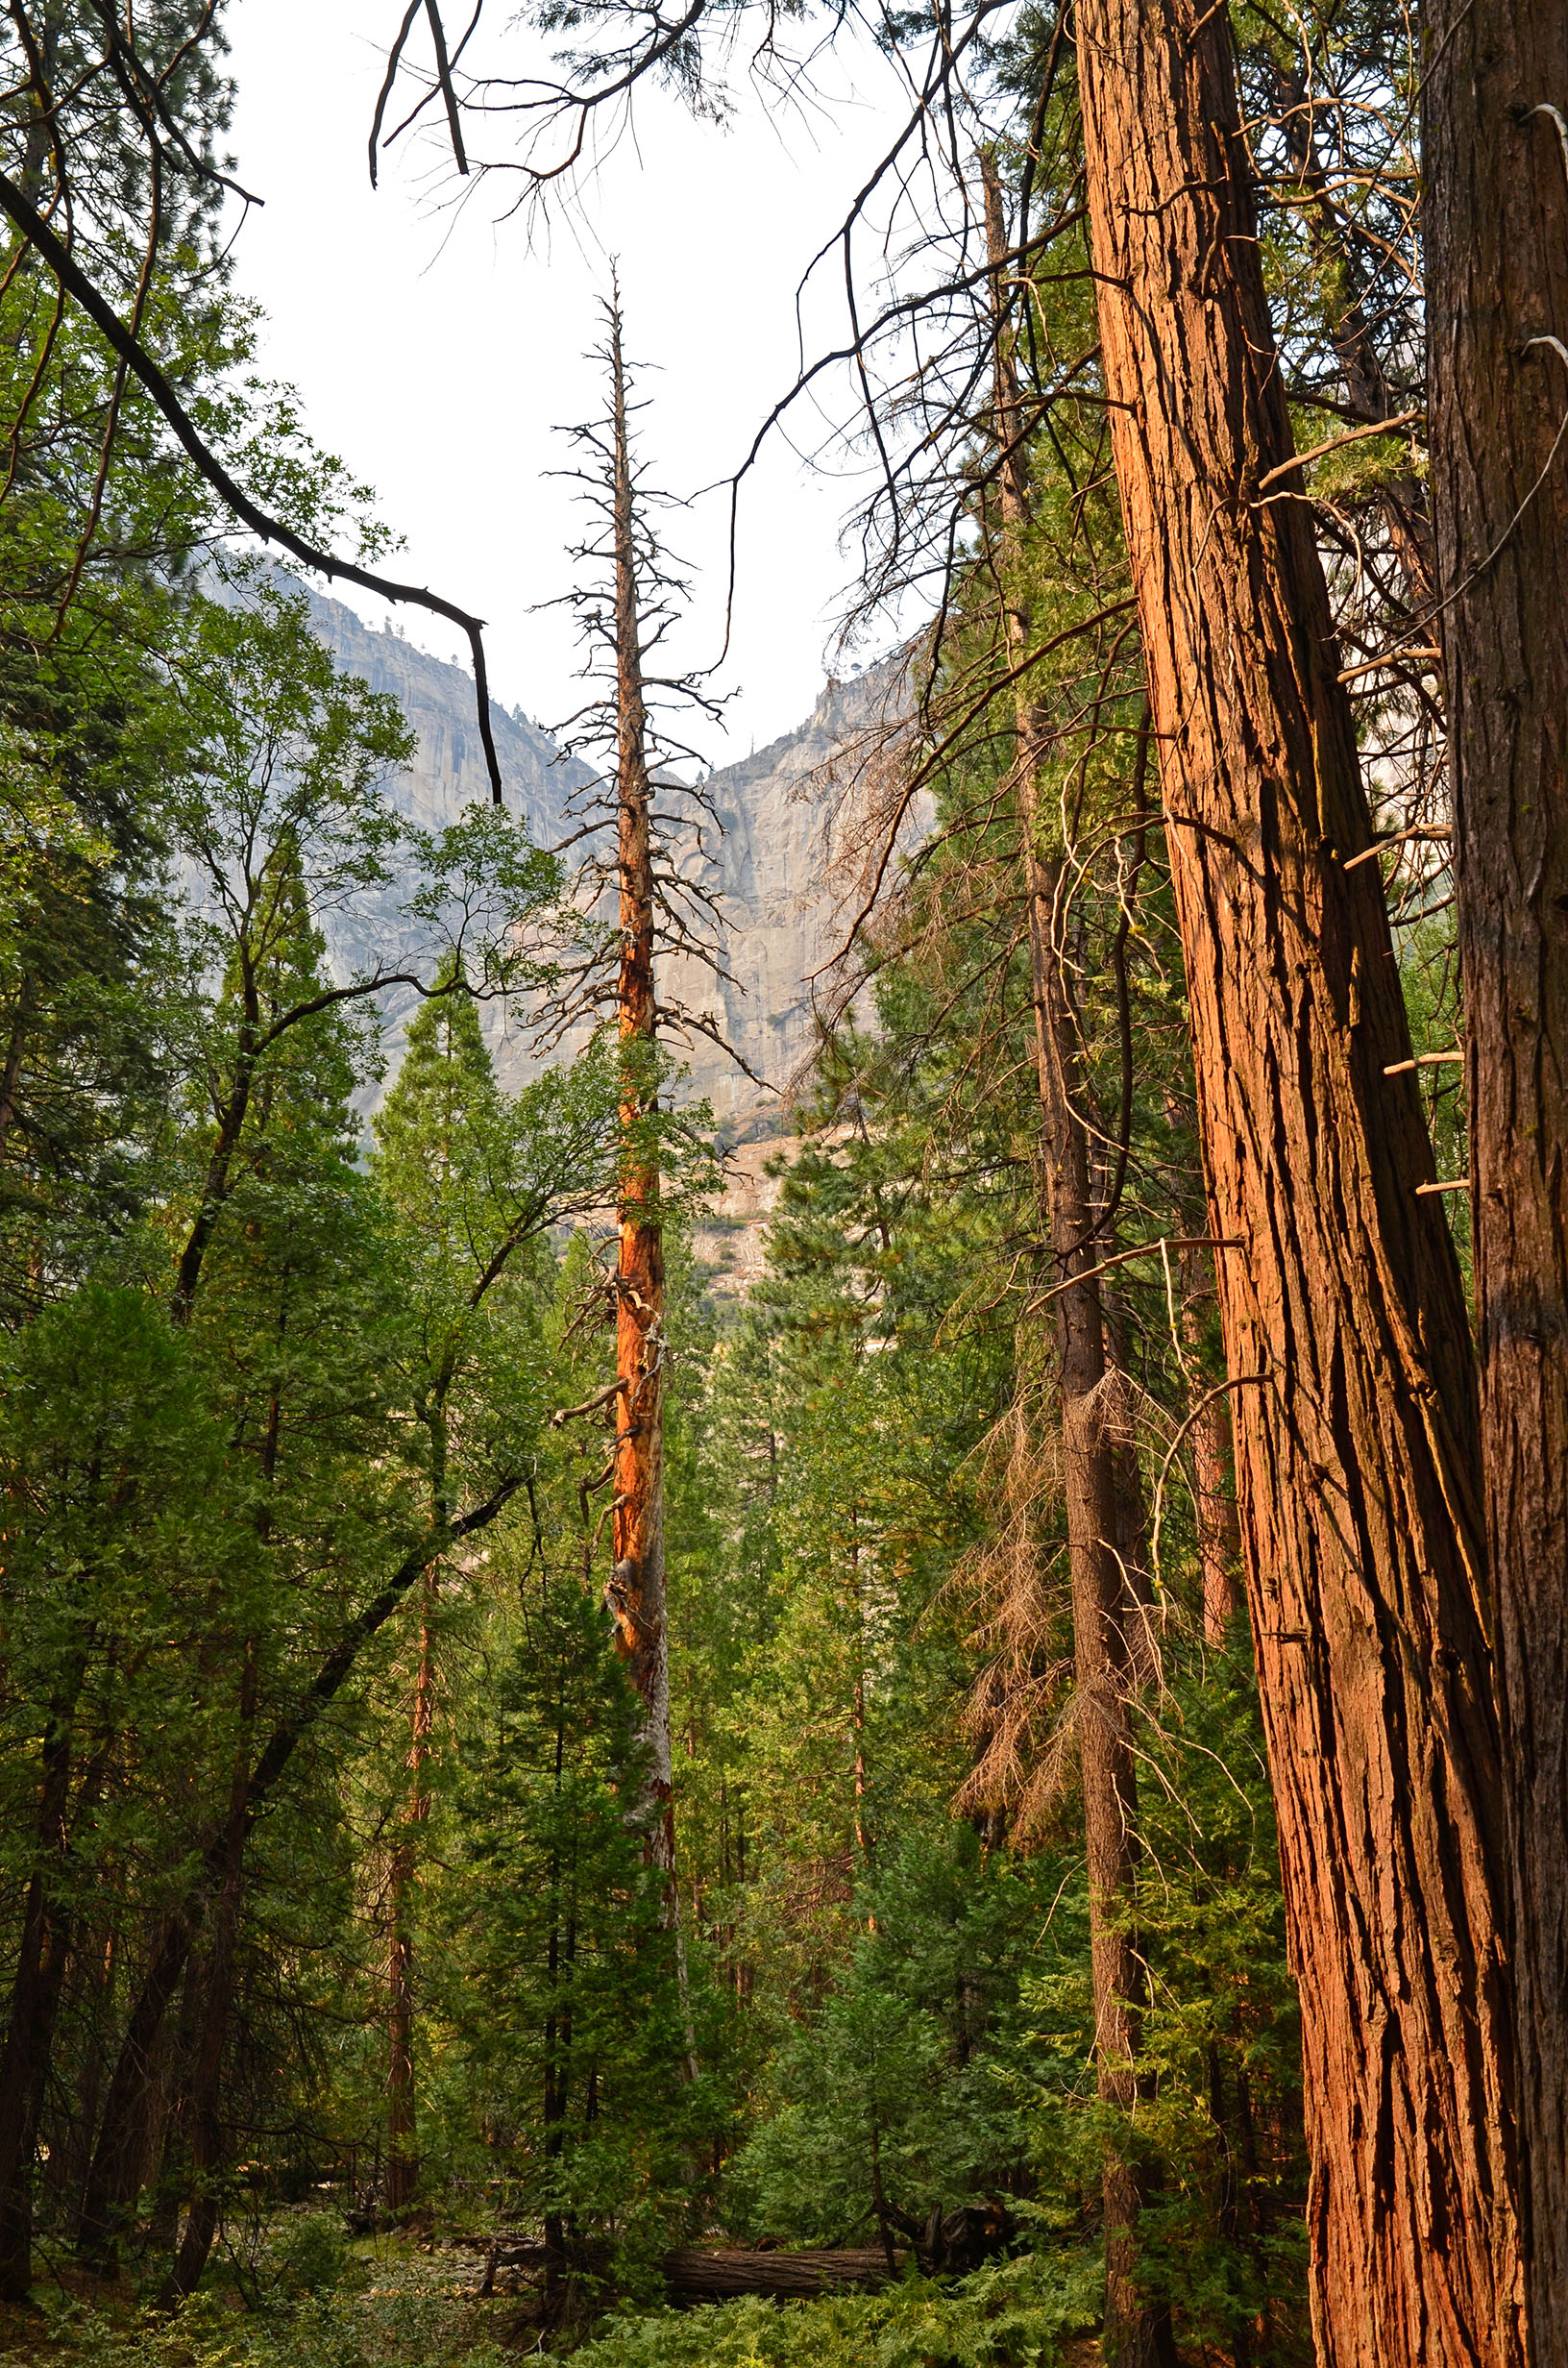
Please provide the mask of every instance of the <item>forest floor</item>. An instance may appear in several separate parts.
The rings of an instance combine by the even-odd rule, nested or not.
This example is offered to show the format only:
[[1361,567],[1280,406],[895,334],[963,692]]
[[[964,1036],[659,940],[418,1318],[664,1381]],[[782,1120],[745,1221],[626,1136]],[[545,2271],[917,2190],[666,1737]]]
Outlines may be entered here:
[[875,2293],[831,2293],[814,2301],[779,2304],[757,2297],[680,2310],[624,2304],[612,2314],[548,2335],[536,2293],[502,2271],[493,2294],[483,2294],[484,2256],[472,2247],[417,2231],[346,2241],[336,2221],[316,2213],[250,2230],[178,2315],[155,2313],[128,2282],[109,2288],[46,2257],[29,2306],[0,2309],[0,2368],[51,2360],[65,2368],[515,2368],[520,2359],[570,2352],[582,2368],[1098,2368],[1099,2341],[1084,2331],[1084,2286],[1072,2270],[1028,2260],[1000,2263],[962,2281],[939,2282],[912,2275]]

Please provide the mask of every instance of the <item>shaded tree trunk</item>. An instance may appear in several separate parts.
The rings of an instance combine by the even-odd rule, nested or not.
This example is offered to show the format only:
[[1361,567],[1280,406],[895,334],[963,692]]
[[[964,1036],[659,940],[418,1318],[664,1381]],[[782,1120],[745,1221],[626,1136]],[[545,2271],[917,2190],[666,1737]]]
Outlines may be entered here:
[[1497,1598],[1519,2039],[1519,2109],[1532,2356],[1539,2368],[1568,2364],[1568,464],[1560,448],[1568,400],[1568,135],[1550,110],[1568,110],[1568,7],[1560,0],[1439,0],[1427,18],[1430,69],[1424,87],[1433,485],[1440,593],[1446,598],[1449,743],[1466,1040],[1486,1529]]
[[[1311,208],[1305,228],[1329,305],[1328,329],[1340,369],[1350,417],[1368,426],[1391,419],[1396,411],[1372,329],[1362,279],[1350,253],[1335,193],[1319,156],[1311,110],[1311,84],[1300,64],[1290,75],[1276,73],[1274,97],[1286,146]],[[1403,471],[1383,488],[1379,503],[1411,606],[1426,613],[1433,599],[1432,529],[1423,489],[1413,475]],[[1441,618],[1429,620],[1436,631]]]
[[25,1895],[17,1967],[12,1983],[5,2044],[0,2051],[0,2302],[25,2301],[31,2282],[32,2197],[39,2121],[53,2053],[55,2032],[69,1946],[69,1917],[59,1888],[67,1848],[74,1713],[86,1664],[80,1658],[62,1693],[54,1704],[43,1741],[36,1829],[36,1860]]
[[[1142,1610],[1129,1600],[1117,1542],[1125,1524],[1100,1285],[1091,1272],[1106,1253],[1105,1230],[1091,1192],[1089,1139],[1083,1118],[1079,1031],[1060,940],[1063,863],[1043,854],[1045,825],[1037,795],[1047,737],[1039,710],[1020,688],[1017,712],[1017,765],[1036,1036],[1044,1202],[1056,1276],[1072,1285],[1052,1299],[1063,1441],[1065,1498],[1074,1640],[1076,1727],[1084,1802],[1097,2082],[1100,2097],[1130,2114],[1138,2096],[1137,2041],[1144,1986],[1135,1930],[1138,1862],[1136,1765],[1128,1729],[1128,1698],[1135,1681],[1128,1619]],[[1000,485],[1004,629],[1012,664],[1027,650],[1031,619],[1017,589],[1030,504],[1020,407],[1001,313],[1000,278],[1007,244],[995,168],[988,157],[984,169],[990,259],[997,275],[996,432],[1002,456]],[[1168,2321],[1139,2302],[1136,2278],[1139,2183],[1132,2167],[1113,2151],[1105,2167],[1106,2292],[1103,2356],[1112,2368],[1139,2368],[1170,2356]]]
[[1190,1251],[1183,1254],[1183,1332],[1185,1347],[1192,1359],[1190,1384],[1193,1402],[1190,1411],[1201,1592],[1201,1623],[1206,1643],[1215,1648],[1224,1643],[1239,1601],[1240,1539],[1233,1490],[1234,1464],[1231,1409],[1226,1394],[1213,1395],[1201,1361],[1207,1309],[1213,1306],[1213,1292],[1197,1266],[1210,1253]]
[[207,1907],[206,1887],[193,1889],[164,1920],[134,2002],[106,2096],[101,2126],[85,2187],[76,2238],[83,2259],[101,2272],[113,2268],[120,2234],[135,2202],[158,2042],[168,2010],[185,1971]]
[[425,1575],[415,1690],[410,1717],[410,1740],[407,1762],[411,1785],[402,1831],[394,1845],[389,1870],[388,2010],[388,2158],[386,2194],[388,2210],[399,2214],[412,2203],[419,2177],[415,2093],[414,1902],[418,1882],[419,1838],[429,1816],[430,1797],[426,1770],[433,1723],[434,1690],[433,1618],[439,1566],[433,1564]]
[[[194,2291],[205,2270],[219,2225],[224,2147],[220,2109],[223,2069],[235,1985],[245,1833],[242,1794],[231,1810],[223,1885],[208,1922],[208,1944],[198,2036],[186,2105],[191,2178],[185,2227],[160,2296],[161,2306],[169,2309]],[[236,1794],[244,1779],[236,1778]],[[134,2193],[121,2200],[134,2203]]]
[[1290,456],[1289,428],[1265,303],[1226,16],[1203,0],[1080,0],[1075,12],[1091,243],[1114,449],[1139,611],[1185,957],[1213,1233],[1246,1245],[1219,1257],[1219,1297],[1235,1414],[1238,1511],[1303,2016],[1310,2143],[1311,2286],[1319,2356],[1336,2368],[1513,2362],[1521,2356],[1510,2012],[1505,1948],[1499,1757],[1481,1532],[1474,1372],[1458,1268],[1432,1181],[1432,1155],[1412,1074],[1384,1076],[1409,1051],[1409,1032],[1376,866],[1343,867],[1371,836],[1320,563],[1301,503],[1260,504],[1258,479]]
[[[121,2225],[135,2197],[157,2041],[213,1897],[221,1887],[227,1860],[228,1830],[225,1826],[208,1848],[198,1878],[165,1918],[134,2000],[110,2084],[79,2217],[78,2246],[87,2260],[106,2266],[111,2260]],[[244,1788],[243,1830],[246,1837],[289,1765],[299,1741],[336,1695],[353,1670],[363,1646],[381,1627],[432,1560],[454,1541],[488,1527],[522,1484],[521,1479],[504,1481],[488,1499],[440,1527],[407,1555],[381,1591],[346,1627],[291,1711],[279,1721],[249,1773]]]

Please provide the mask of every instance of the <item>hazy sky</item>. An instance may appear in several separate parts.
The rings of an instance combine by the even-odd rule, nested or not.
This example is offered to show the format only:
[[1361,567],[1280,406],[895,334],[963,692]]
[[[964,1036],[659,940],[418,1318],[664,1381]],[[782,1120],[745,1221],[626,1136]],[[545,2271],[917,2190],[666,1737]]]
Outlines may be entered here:
[[[643,440],[664,485],[685,496],[727,473],[743,456],[758,420],[795,375],[795,284],[902,113],[890,71],[868,50],[836,74],[836,106],[806,120],[748,100],[727,130],[691,120],[674,101],[655,97],[603,167],[583,214],[531,243],[526,223],[497,219],[510,192],[494,178],[455,213],[442,204],[453,182],[429,182],[431,154],[392,152],[379,193],[369,188],[364,147],[396,0],[232,0],[229,21],[239,98],[233,141],[242,179],[267,202],[243,227],[236,249],[238,286],[266,309],[263,366],[300,388],[310,432],[378,488],[381,513],[407,540],[396,568],[486,616],[495,695],[550,723],[577,703],[569,621],[537,608],[566,589],[576,528],[570,488],[548,474],[571,463],[554,425],[590,415],[600,402],[598,372],[581,358],[598,334],[596,305],[619,258],[631,351],[646,362]],[[744,495],[736,630],[724,681],[738,693],[714,754],[742,754],[801,720],[820,689],[834,597],[847,570],[836,542],[854,481],[819,476],[778,442]],[[712,656],[720,640],[726,497],[716,495],[668,523],[670,539],[698,565],[691,654]],[[447,655],[458,650],[440,621],[404,611],[408,636]],[[842,328],[830,271],[808,333],[834,343]],[[801,413],[794,433],[809,446],[822,423]]]

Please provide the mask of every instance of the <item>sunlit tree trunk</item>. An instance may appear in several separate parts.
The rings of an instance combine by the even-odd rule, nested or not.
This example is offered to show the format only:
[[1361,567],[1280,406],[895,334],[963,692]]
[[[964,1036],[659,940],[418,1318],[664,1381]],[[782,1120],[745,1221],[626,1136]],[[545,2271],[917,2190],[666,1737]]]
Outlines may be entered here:
[[613,1574],[608,1592],[617,1642],[642,1704],[652,1804],[651,1849],[674,1887],[674,1861],[664,1545],[663,1431],[666,1342],[660,1165],[653,1123],[656,1108],[655,893],[632,482],[620,315],[611,321],[612,417],[614,443],[613,525],[616,603],[618,859],[621,955],[616,1014],[624,1065],[621,1110],[624,1148],[616,1297],[618,1394],[614,1469]]
[[1384,1074],[1409,1055],[1409,1032],[1376,865],[1344,866],[1370,843],[1368,816],[1310,512],[1298,500],[1264,501],[1259,481],[1290,458],[1290,432],[1262,284],[1226,14],[1202,0],[1080,0],[1075,14],[1091,242],[1113,444],[1138,597],[1187,974],[1213,1233],[1244,1246],[1218,1257],[1220,1308],[1235,1411],[1238,1512],[1303,2014],[1310,2146],[1311,2287],[1320,2357],[1339,2368],[1441,2368],[1521,2356],[1510,2013],[1505,1945],[1499,1754],[1482,1540],[1474,1375],[1461,1286],[1439,1200],[1413,1074]]
[[1429,69],[1424,87],[1433,500],[1446,627],[1449,745],[1466,1041],[1486,1530],[1497,1596],[1519,2037],[1519,2111],[1532,2357],[1539,2368],[1568,2364],[1568,9],[1563,0],[1439,0],[1427,16]]

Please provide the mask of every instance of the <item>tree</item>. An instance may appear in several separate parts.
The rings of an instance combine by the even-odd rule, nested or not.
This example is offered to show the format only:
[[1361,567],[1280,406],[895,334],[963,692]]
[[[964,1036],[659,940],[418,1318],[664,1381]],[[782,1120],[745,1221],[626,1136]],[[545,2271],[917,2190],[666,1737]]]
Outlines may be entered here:
[[572,2275],[606,2267],[604,2239],[625,2255],[655,2254],[694,2209],[693,2160],[703,2136],[702,2104],[684,2076],[689,2010],[667,1910],[668,1871],[651,1841],[666,1813],[646,1771],[646,1709],[594,1594],[572,1567],[543,1566],[525,1579],[520,1641],[501,1672],[494,1706],[465,1739],[464,1778],[457,1807],[459,1860],[442,1893],[446,1946],[441,1999],[492,2132],[491,2155],[517,2183],[523,2209],[541,2218],[550,2251],[548,2315],[570,2307]]
[[[1118,1472],[1116,1413],[1097,1270],[1114,1251],[1121,1175],[1109,1172],[1101,1197],[1090,1189],[1090,1153],[1106,1136],[1102,1120],[1089,1114],[1066,933],[1067,869],[1045,793],[1053,738],[1049,715],[1025,669],[1032,624],[1023,572],[1032,513],[1027,437],[1005,316],[1006,231],[996,160],[983,159],[987,232],[996,308],[994,436],[1000,455],[998,566],[1008,666],[1016,675],[1016,758],[1041,1116],[1041,1171],[1057,1280],[1050,1294],[1059,1388],[1077,1682],[1076,1718],[1084,1798],[1095,1984],[1096,2061],[1100,2093],[1126,2109],[1137,2099],[1136,2035],[1144,1988],[1137,1936],[1138,1788],[1126,1698],[1132,1683],[1143,1575],[1117,1548],[1129,1526]],[[1106,2165],[1107,2298],[1104,2348],[1115,2368],[1136,2368],[1170,2355],[1169,2326],[1153,2319],[1138,2296],[1134,2273],[1139,2193],[1131,2168],[1112,2156]],[[1146,737],[1140,733],[1139,797]]]
[[[492,1434],[524,1408],[536,1417],[542,1351],[527,1300],[517,1306],[518,1271],[549,1227],[602,1202],[615,1190],[617,1081],[596,1047],[567,1074],[550,1071],[510,1102],[499,1090],[475,1004],[453,958],[413,1018],[396,1084],[375,1120],[377,1182],[405,1228],[409,1297],[416,1323],[408,1376],[412,1408],[426,1447],[430,1519],[439,1522],[452,1496],[453,1443],[470,1463],[501,1444]],[[438,1603],[442,1565],[437,1559],[423,1573],[415,1681],[409,1714],[408,1791],[387,1870],[389,2053],[387,2206],[395,2213],[411,2203],[419,2180],[415,2119],[416,1930],[422,1833],[431,1809],[428,1766],[434,1732]]]
[[1093,0],[1075,12],[1090,216],[1112,435],[1140,618],[1187,966],[1213,1231],[1220,1243],[1219,1299],[1237,1423],[1238,1505],[1305,2027],[1316,2332],[1325,2361],[1513,2360],[1520,2345],[1506,1896],[1472,1368],[1460,1288],[1411,1074],[1409,1031],[1374,866],[1345,867],[1371,840],[1349,708],[1340,687],[1320,562],[1300,505],[1262,497],[1290,459],[1290,434],[1257,260],[1247,160],[1224,20],[1179,0],[1151,11]]
[[1563,237],[1568,164],[1562,81],[1568,12],[1485,1],[1431,11],[1423,94],[1433,506],[1448,695],[1448,769],[1456,840],[1484,1488],[1502,1701],[1504,1783],[1511,1870],[1522,2211],[1532,2358],[1546,2368],[1568,2361],[1568,2235],[1560,2204],[1568,2170],[1568,1852],[1563,1810],[1568,1712],[1568,1210],[1562,1150],[1568,1136],[1568,663],[1559,628],[1568,568],[1568,487],[1559,459],[1568,392],[1568,277]]
[[[650,667],[675,618],[681,586],[648,521],[655,497],[644,483],[632,451],[630,394],[618,285],[605,307],[609,411],[603,422],[573,432],[589,463],[578,475],[600,530],[576,555],[606,569],[607,580],[571,596],[590,655],[586,672],[605,679],[605,695],[576,720],[576,746],[602,749],[613,758],[610,779],[577,794],[572,802],[581,839],[614,826],[614,855],[592,853],[578,876],[579,901],[588,911],[610,887],[618,903],[616,928],[596,933],[558,1007],[562,1025],[593,1013],[612,1013],[620,1070],[621,1155],[615,1278],[616,1381],[596,1402],[614,1404],[615,1444],[599,1485],[609,1485],[612,1569],[605,1592],[622,1653],[646,1714],[649,1781],[662,1813],[649,1830],[674,1906],[663,1469],[664,1398],[670,1351],[665,1310],[666,1124],[660,1113],[661,1036],[683,1027],[717,1036],[714,1021],[675,1000],[667,980],[671,958],[683,954],[724,975],[703,924],[712,914],[702,826],[710,811],[702,791],[680,782],[671,766],[693,753],[657,729],[649,699],[713,708],[687,678],[653,677]],[[697,867],[680,862],[682,837],[696,840]]]

